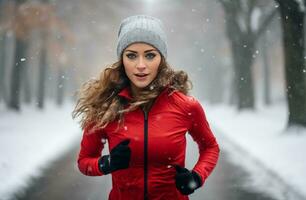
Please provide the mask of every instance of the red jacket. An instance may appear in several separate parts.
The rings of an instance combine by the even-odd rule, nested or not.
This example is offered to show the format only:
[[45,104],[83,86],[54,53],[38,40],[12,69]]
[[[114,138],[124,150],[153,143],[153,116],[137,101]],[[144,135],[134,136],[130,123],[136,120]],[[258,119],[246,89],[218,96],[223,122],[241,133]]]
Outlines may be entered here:
[[[147,115],[139,108],[136,110],[125,114],[124,119],[124,125],[118,131],[117,126],[117,122],[112,122],[102,130],[96,131],[90,134],[91,129],[85,129],[81,143],[81,147],[78,159],[78,167],[83,174],[90,176],[99,176],[103,175],[98,168],[98,160],[101,155],[103,147],[103,137],[108,141],[110,150],[121,141],[130,137],[131,158],[129,168],[116,171],[112,173],[112,189],[109,195],[109,200],[143,200],[146,192],[149,200],[187,200],[189,196],[184,196],[176,189],[175,182],[175,168],[171,167],[172,164],[177,164],[181,166],[185,166],[186,132],[190,134],[194,140],[198,144],[200,156],[193,169],[196,172],[201,176],[203,183],[214,168],[217,162],[219,154],[219,147],[206,119],[204,112],[198,101],[194,98],[183,94],[177,91],[169,93],[170,89],[165,89],[157,98]],[[118,94],[124,98],[131,99],[130,90],[127,87]]]

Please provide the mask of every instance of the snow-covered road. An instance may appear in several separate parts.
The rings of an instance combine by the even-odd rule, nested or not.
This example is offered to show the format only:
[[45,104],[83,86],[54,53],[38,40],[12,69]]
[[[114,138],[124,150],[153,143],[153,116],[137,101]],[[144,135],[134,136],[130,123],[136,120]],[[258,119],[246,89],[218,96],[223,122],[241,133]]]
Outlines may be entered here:
[[[34,179],[27,190],[22,193],[17,194],[15,200],[51,200],[55,199],[60,200],[72,199],[77,200],[81,200],[88,199],[92,200],[107,199],[111,186],[111,179],[109,175],[101,177],[88,177],[81,174],[76,167],[76,157],[78,150],[78,145],[73,149],[53,163],[44,171],[41,178]],[[254,199],[267,200],[277,200],[266,194],[248,187],[247,187],[250,175],[239,166],[229,161],[230,157],[228,153],[222,148],[220,159],[217,167],[211,177],[207,180],[205,185],[190,196],[190,200],[200,200],[204,199],[209,200],[226,200],[250,200]],[[197,148],[190,137],[188,139],[188,154],[190,159],[187,160],[187,165],[192,166],[196,158],[192,156]]]

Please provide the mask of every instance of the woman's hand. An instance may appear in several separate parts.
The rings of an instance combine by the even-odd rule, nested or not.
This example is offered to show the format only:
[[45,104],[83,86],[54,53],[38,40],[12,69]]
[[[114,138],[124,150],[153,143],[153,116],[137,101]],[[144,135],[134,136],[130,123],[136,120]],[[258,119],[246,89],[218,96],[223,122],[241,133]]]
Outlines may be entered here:
[[194,190],[195,190],[201,186],[201,178],[196,172],[192,171],[190,171],[186,168],[181,167],[178,165],[174,165],[175,168],[177,173],[176,174],[175,178],[176,184],[176,188],[184,195],[188,195],[194,192]]
[[131,155],[131,151],[129,146],[128,145],[130,141],[131,140],[127,139],[120,142],[120,143],[111,150],[110,155],[105,155],[100,158],[98,164],[99,164],[99,168],[104,174],[108,174],[117,170],[121,169],[125,169],[129,167],[129,163]]

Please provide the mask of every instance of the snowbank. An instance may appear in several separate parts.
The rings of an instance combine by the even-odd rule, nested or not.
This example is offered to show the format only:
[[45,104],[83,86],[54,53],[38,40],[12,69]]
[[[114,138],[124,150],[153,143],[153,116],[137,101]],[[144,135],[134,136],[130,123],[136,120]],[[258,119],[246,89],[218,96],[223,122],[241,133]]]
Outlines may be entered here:
[[[233,157],[233,162],[238,163],[251,172],[252,182],[258,188],[270,192],[279,199],[289,199],[290,194],[287,191],[293,191],[298,194],[299,198],[305,199],[306,195],[306,158],[304,154],[306,151],[306,128],[296,127],[286,131],[287,115],[286,104],[280,104],[269,107],[261,107],[254,111],[246,111],[238,112],[235,108],[227,106],[207,106],[203,103],[207,117],[211,125],[215,126],[221,134],[219,140],[226,140],[236,145],[226,148],[231,151],[232,155],[237,154],[236,158]],[[270,175],[275,175],[275,181],[282,182],[288,184],[286,189],[283,184],[273,185],[262,171],[258,170],[254,164],[264,166]],[[253,160],[250,165],[249,159]],[[221,141],[218,143],[224,143]]]
[[0,110],[0,172],[0,199],[7,199],[15,192],[27,186],[32,177],[39,176],[43,168],[48,166],[49,163],[74,145],[80,137],[80,131],[76,122],[74,122],[71,118],[72,105],[66,105],[59,108],[50,103],[47,106],[45,110],[37,110],[32,106],[23,108],[21,113],[4,110],[2,107]]

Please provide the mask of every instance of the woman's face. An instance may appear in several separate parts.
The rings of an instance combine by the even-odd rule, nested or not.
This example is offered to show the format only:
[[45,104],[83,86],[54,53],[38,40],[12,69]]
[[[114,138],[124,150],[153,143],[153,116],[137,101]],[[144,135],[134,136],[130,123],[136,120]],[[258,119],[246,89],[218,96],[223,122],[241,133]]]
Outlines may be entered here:
[[133,43],[126,48],[123,53],[123,64],[127,75],[130,81],[133,88],[137,90],[145,87],[149,85],[154,79],[157,75],[159,66],[161,61],[161,56],[157,49],[149,44],[143,43]]

